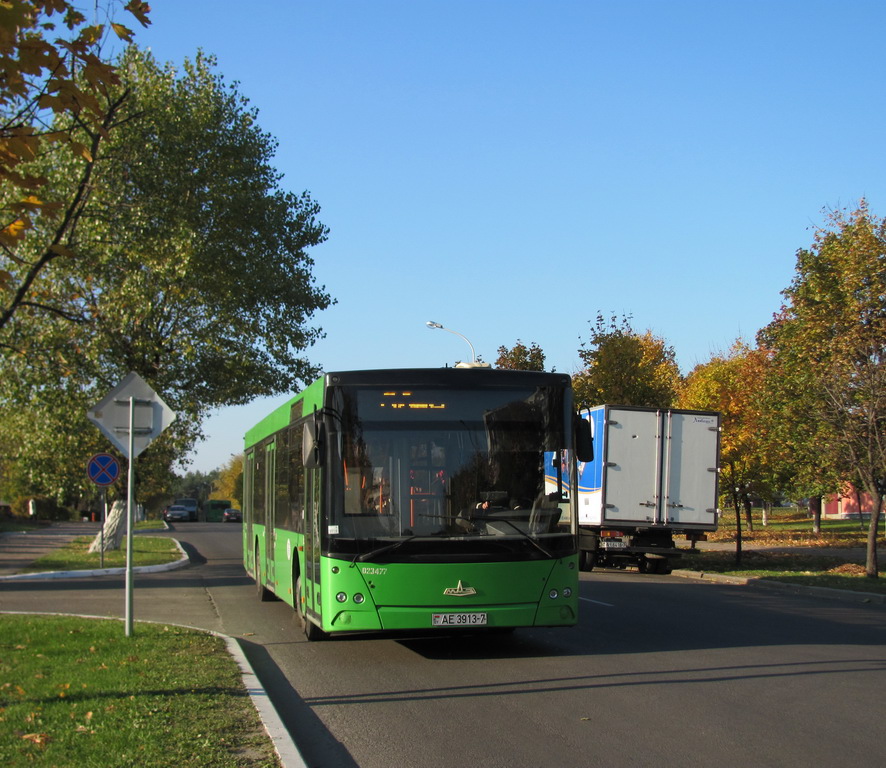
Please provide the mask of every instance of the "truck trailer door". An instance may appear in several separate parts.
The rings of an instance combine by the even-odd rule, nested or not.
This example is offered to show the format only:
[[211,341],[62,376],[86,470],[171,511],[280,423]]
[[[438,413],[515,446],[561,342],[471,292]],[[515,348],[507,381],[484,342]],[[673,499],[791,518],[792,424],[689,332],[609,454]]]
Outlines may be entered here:
[[719,438],[719,414],[672,411],[665,415],[664,431],[666,436],[663,498],[667,525],[699,525],[714,526],[716,522],[716,507],[718,474],[716,466]]
[[603,520],[607,523],[655,524],[660,522],[660,495],[662,464],[660,430],[661,411],[614,408],[607,408],[607,439],[605,449],[606,472],[605,476]]

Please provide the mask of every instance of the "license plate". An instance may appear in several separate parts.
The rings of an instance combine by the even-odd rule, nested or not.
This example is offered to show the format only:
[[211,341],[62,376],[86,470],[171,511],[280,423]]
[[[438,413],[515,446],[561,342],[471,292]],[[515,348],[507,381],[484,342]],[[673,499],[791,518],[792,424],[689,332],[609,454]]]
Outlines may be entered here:
[[616,540],[610,541],[605,540],[601,542],[604,549],[614,549],[625,548],[626,546],[625,542]]
[[444,613],[442,614],[432,614],[432,626],[482,626],[487,624],[487,613]]

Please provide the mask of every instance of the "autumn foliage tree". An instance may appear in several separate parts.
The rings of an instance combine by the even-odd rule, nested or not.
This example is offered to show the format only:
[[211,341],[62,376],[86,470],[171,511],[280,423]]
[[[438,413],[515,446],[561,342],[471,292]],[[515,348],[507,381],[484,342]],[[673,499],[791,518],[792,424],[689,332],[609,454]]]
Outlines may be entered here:
[[776,486],[772,480],[780,471],[778,463],[781,454],[768,442],[762,392],[768,360],[764,352],[750,347],[743,340],[737,340],[726,354],[716,355],[708,362],[695,367],[685,379],[676,403],[679,408],[717,411],[721,413],[720,478],[720,492],[731,501],[736,517],[736,561],[740,563],[742,551],[741,516],[744,511],[749,530],[753,530],[751,514],[751,496],[771,496]]
[[878,577],[877,530],[886,493],[886,221],[871,214],[864,199],[854,212],[832,211],[825,226],[818,229],[810,248],[798,250],[794,280],[784,292],[785,303],[774,321],[759,333],[759,342],[772,356],[772,375],[769,380],[773,406],[781,410],[786,437],[809,466],[822,469],[866,494],[871,501],[866,560],[866,576]]
[[[87,23],[86,17],[69,0],[4,0],[0,5],[0,203],[0,332],[19,308],[28,304],[41,272],[56,258],[74,256],[69,240],[85,205],[96,155],[115,122],[121,96],[109,96],[109,90],[120,82],[115,67],[101,58],[101,45],[108,28],[119,38],[130,42],[134,33],[126,26],[113,21],[107,26]],[[66,151],[83,160],[77,184],[60,193],[33,162],[48,152]],[[40,246],[24,253],[19,249],[39,218],[50,218],[53,224],[42,229]],[[148,25],[149,5],[139,0],[130,0],[122,7],[141,24]]]
[[590,407],[603,404],[661,407],[670,407],[674,402],[681,379],[674,349],[650,331],[640,333],[634,332],[628,316],[606,318],[599,312],[587,343],[583,342],[577,354],[586,367],[573,376],[576,403],[581,407]]
[[545,355],[540,346],[533,342],[527,347],[519,338],[515,345],[510,349],[504,346],[498,348],[498,357],[495,362],[495,368],[530,371],[545,371]]
[[220,470],[214,485],[210,498],[225,499],[231,500],[234,507],[238,507],[242,504],[243,496],[243,471],[244,455],[240,453],[231,457]]
[[[35,161],[54,190],[76,190],[85,164],[92,163],[92,187],[70,239],[78,258],[58,259],[38,277],[36,294],[15,313],[0,336],[0,422],[9,427],[1,439],[10,471],[27,476],[34,492],[44,489],[71,497],[82,490],[84,465],[100,434],[85,422],[85,412],[129,371],[140,373],[179,416],[138,461],[146,467],[155,455],[169,462],[186,454],[199,436],[201,419],[212,409],[290,390],[317,373],[304,351],[322,333],[311,324],[312,316],[332,301],[314,281],[309,248],[326,240],[327,230],[317,219],[319,208],[308,194],[286,191],[273,164],[276,142],[257,125],[257,114],[235,88],[222,80],[211,57],[200,55],[180,68],[161,64],[132,45],[119,61],[120,84],[107,91],[112,99],[127,93],[118,110],[119,123],[104,141],[103,151],[91,160],[65,153],[47,155]],[[43,237],[51,236],[51,223],[41,219],[21,248],[36,255]],[[81,425],[82,440],[72,441],[70,425]],[[17,276],[29,267],[17,264],[10,268]]]

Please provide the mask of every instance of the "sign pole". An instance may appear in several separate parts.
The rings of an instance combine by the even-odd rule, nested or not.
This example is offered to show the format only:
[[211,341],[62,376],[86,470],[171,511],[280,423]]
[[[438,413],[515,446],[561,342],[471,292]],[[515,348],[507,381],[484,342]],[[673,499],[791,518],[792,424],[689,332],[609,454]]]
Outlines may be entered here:
[[[133,632],[133,583],[132,542],[135,513],[135,459],[177,416],[136,372],[130,372],[103,398],[87,412],[87,416],[128,460],[126,579],[125,633],[128,638]],[[106,484],[116,480],[118,467],[113,457],[105,455],[97,455],[89,462],[89,472],[95,483]],[[135,405],[148,407],[142,412],[137,436],[135,424]],[[129,438],[124,442],[120,435],[125,432]],[[122,409],[114,406],[128,406],[128,413]]]
[[125,576],[126,588],[125,611],[125,637],[131,637],[133,633],[133,576],[132,565],[133,507],[134,485],[134,416],[135,398],[130,395],[129,400],[128,458],[127,526],[126,557],[126,569]]
[[104,530],[107,511],[106,494],[106,487],[102,486],[101,491],[101,510],[100,521],[101,525],[100,534],[100,568],[104,569]]

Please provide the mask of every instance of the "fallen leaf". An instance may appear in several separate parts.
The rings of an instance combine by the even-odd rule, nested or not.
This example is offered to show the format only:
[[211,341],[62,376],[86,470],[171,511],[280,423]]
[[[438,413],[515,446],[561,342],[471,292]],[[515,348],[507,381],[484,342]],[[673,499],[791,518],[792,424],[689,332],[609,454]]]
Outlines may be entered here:
[[43,733],[30,733],[22,736],[22,739],[29,741],[41,747],[46,745],[51,740],[49,734]]

